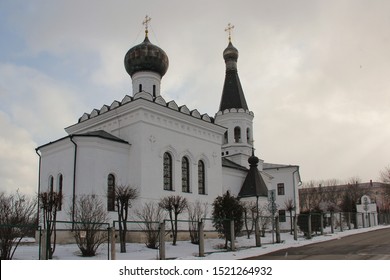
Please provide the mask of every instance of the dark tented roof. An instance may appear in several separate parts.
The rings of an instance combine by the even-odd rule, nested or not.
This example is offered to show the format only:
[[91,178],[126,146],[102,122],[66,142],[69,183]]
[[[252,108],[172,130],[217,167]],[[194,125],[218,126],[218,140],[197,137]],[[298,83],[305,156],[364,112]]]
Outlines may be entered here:
[[226,72],[225,79],[220,106],[219,110],[222,111],[226,109],[230,109],[234,108],[238,109],[242,108],[243,109],[248,110],[248,108],[242,88],[238,74],[237,70],[227,70]]
[[258,197],[262,196],[267,197],[268,195],[268,189],[257,167],[257,163],[250,163],[250,168],[244,182],[238,195],[238,197]]

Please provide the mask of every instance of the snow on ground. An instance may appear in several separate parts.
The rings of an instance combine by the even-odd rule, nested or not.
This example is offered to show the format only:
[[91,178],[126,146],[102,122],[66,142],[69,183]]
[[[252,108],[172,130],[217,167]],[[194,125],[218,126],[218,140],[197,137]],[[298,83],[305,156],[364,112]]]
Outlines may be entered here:
[[[368,228],[364,228],[342,231],[344,232],[326,233],[321,236],[315,236],[310,240],[300,237],[295,241],[292,234],[288,233],[282,233],[281,238],[282,242],[278,244],[272,244],[272,234],[267,232],[266,237],[261,238],[262,247],[255,247],[255,240],[253,235],[249,240],[246,236],[236,238],[236,251],[228,251],[223,249],[224,239],[205,239],[205,257],[198,257],[198,246],[190,243],[189,241],[179,241],[175,247],[170,242],[166,242],[166,259],[193,260],[199,259],[214,260],[226,260],[241,259],[264,254],[291,247],[297,247],[344,237],[350,235],[386,228],[390,228],[389,224],[388,226],[379,226]],[[67,244],[65,245],[57,244],[53,259],[58,260],[108,260],[108,248],[106,244],[99,247],[96,257],[82,257],[76,244]],[[145,246],[145,244],[129,243],[126,249],[128,253],[119,253],[119,244],[116,244],[116,259],[121,260],[154,260],[159,259],[158,250],[150,249]],[[38,260],[39,248],[37,243],[26,243],[18,246],[13,259],[18,260]]]

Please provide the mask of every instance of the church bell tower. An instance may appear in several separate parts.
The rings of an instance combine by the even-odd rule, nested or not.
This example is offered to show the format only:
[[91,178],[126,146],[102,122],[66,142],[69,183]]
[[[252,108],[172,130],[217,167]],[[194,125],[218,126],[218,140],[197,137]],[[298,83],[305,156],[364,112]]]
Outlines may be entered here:
[[226,158],[234,162],[243,166],[248,166],[248,160],[252,153],[253,143],[253,122],[254,114],[249,110],[240,81],[237,68],[238,51],[233,45],[231,41],[231,32],[234,27],[230,23],[225,30],[229,33],[229,43],[223,54],[226,66],[225,78],[219,110],[215,117],[215,123],[227,128],[224,137],[222,145],[222,157]]

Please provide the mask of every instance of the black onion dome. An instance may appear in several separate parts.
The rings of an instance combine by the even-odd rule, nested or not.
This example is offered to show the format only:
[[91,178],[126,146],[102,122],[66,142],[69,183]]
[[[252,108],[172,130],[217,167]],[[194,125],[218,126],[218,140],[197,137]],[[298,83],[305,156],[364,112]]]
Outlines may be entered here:
[[144,41],[140,44],[133,47],[126,53],[124,61],[125,68],[128,74],[131,76],[135,73],[141,71],[150,71],[158,73],[162,78],[167,71],[169,64],[168,56],[166,54],[162,49],[157,46],[152,44],[146,36]]
[[248,162],[250,165],[251,166],[257,166],[257,165],[259,162],[259,158],[253,155],[248,158]]
[[224,49],[223,56],[225,61],[230,60],[238,61],[238,51],[233,45],[230,41],[229,44],[225,50]]

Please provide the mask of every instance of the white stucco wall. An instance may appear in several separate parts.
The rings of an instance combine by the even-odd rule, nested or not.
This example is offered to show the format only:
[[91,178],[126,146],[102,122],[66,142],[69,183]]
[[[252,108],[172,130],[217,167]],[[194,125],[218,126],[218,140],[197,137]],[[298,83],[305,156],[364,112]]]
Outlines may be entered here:
[[49,176],[54,176],[54,187],[55,191],[58,183],[57,174],[63,174],[63,206],[57,217],[58,220],[69,220],[68,212],[72,207],[73,195],[79,196],[85,194],[93,194],[99,196],[106,206],[107,180],[108,174],[113,173],[117,179],[117,184],[125,184],[128,180],[129,158],[130,145],[104,139],[97,137],[79,137],[75,136],[73,139],[77,146],[75,183],[74,180],[74,168],[75,146],[71,141],[69,137],[40,149],[42,161],[40,173],[40,184],[41,192],[48,191],[48,180]]
[[[173,195],[180,195],[187,198],[189,202],[201,201],[211,205],[215,198],[222,193],[222,170],[220,153],[222,139],[225,128],[192,116],[188,114],[159,105],[150,100],[140,98],[122,106],[91,119],[77,124],[67,129],[70,134],[82,134],[99,130],[103,130],[124,140],[128,141],[131,145],[111,141],[106,145],[102,139],[91,141],[91,138],[75,137],[78,146],[77,165],[77,178],[76,187],[78,193],[93,193],[99,195],[106,203],[107,177],[110,173],[115,175],[117,184],[129,185],[138,188],[139,196],[132,209],[133,214],[139,208],[143,207],[144,203],[150,201],[158,202],[163,197]],[[165,152],[169,152],[173,160],[173,191],[163,190],[163,156]],[[190,193],[182,192],[181,179],[181,160],[185,155],[190,161]],[[198,160],[203,160],[205,166],[206,194],[198,194]],[[74,145],[68,140],[67,150],[69,174],[73,174],[73,163]],[[42,157],[43,166],[51,166],[53,162],[61,161],[63,154],[57,154],[52,158]],[[47,149],[49,153],[54,146],[51,145]],[[111,213],[112,218],[116,219],[115,213]]]

